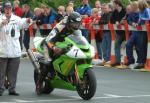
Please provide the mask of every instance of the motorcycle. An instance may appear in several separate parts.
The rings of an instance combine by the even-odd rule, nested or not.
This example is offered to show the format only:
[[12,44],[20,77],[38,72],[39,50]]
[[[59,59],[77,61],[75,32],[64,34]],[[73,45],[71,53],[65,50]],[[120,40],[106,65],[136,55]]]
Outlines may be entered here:
[[[61,54],[61,55],[54,58],[55,59],[51,61],[53,66],[53,70],[47,74],[47,75],[44,81],[43,92],[43,93],[48,94],[52,92],[55,88],[65,89],[70,90],[77,91],[78,94],[82,99],[87,100],[91,99],[94,95],[96,91],[96,85],[97,87],[96,79],[95,75],[92,69],[92,58],[94,57],[95,53],[94,47],[89,44],[85,38],[80,34],[82,33],[78,31],[78,32],[73,34],[66,37],[65,38],[63,42],[58,42],[54,45],[59,48],[60,48],[65,51]],[[33,51],[29,49],[28,52],[30,59],[35,69],[34,70],[34,80],[35,84],[37,83],[40,72],[42,68],[41,69],[40,61],[44,54],[43,45],[42,47],[44,38],[40,37],[35,37],[34,40],[33,40],[36,52],[33,52]]]

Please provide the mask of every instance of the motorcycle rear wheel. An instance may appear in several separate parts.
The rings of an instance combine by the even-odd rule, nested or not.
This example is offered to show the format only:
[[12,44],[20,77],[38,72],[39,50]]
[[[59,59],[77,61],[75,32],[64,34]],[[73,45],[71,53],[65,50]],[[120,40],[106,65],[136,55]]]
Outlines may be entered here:
[[[46,80],[45,80],[43,84],[43,87],[42,94],[50,94],[54,89],[54,88],[50,86],[49,82]],[[34,72],[34,80],[36,86],[39,76],[39,71],[35,69]]]
[[96,82],[96,78],[92,70],[90,69],[89,69],[85,71],[83,79],[81,81],[84,83],[80,83],[80,84],[76,86],[77,91],[80,97],[84,99],[84,100],[88,100],[92,98],[94,95],[96,91],[96,87],[97,83]]

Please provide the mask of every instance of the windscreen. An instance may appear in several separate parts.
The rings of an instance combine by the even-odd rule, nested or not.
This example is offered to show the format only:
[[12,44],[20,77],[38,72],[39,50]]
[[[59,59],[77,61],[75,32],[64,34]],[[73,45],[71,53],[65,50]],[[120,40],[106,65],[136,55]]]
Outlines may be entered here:
[[69,35],[68,38],[69,38],[73,41],[78,45],[87,45],[88,43],[86,39],[84,39],[86,38],[80,35]]

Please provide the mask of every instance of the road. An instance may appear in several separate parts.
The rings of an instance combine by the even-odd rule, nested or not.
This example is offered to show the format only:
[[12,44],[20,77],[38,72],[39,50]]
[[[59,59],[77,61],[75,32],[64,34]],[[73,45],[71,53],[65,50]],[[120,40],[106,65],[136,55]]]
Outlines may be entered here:
[[94,67],[94,71],[97,79],[97,90],[95,95],[91,100],[87,101],[81,99],[78,95],[76,91],[70,91],[66,90],[56,89],[51,93],[53,94],[37,96],[35,93],[35,86],[33,80],[33,67],[28,59],[22,59],[19,71],[17,86],[17,92],[19,92],[21,96],[10,96],[9,97],[7,89],[4,94],[4,95],[0,97],[0,103],[82,103],[80,102],[85,103],[83,102],[90,103],[150,103],[150,72],[141,72],[129,70],[121,70],[113,68],[110,69],[102,67]]

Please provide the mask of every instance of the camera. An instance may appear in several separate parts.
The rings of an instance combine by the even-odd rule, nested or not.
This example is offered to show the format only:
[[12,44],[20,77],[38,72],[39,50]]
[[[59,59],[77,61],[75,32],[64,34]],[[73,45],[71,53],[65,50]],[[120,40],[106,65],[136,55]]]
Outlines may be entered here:
[[13,27],[11,30],[11,37],[14,37],[15,35],[15,29]]

